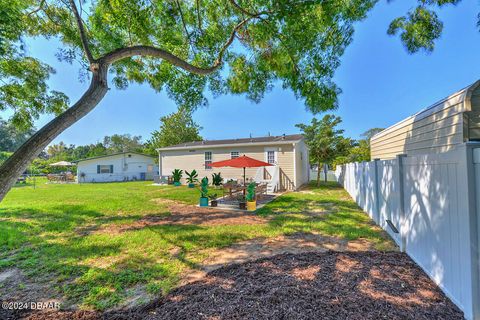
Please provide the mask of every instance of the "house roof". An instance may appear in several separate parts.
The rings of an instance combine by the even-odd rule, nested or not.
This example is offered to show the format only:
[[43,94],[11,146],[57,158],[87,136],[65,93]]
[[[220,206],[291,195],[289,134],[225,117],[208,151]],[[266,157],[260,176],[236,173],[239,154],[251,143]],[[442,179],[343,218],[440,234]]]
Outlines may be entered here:
[[418,121],[427,117],[439,111],[450,107],[456,104],[462,103],[463,111],[471,111],[471,106],[470,101],[472,93],[480,84],[480,79],[474,83],[460,90],[426,108],[425,108],[414,114],[394,124],[380,132],[374,135],[371,139],[374,140],[379,138],[400,127],[406,123],[414,121]]
[[157,151],[161,151],[178,150],[196,148],[211,148],[215,147],[236,146],[264,145],[289,144],[299,141],[303,139],[303,135],[299,134],[292,135],[270,136],[263,137],[247,138],[216,140],[193,141],[170,146],[162,148],[157,149]]
[[115,156],[125,154],[135,154],[144,156],[152,158],[156,158],[156,157],[149,155],[141,153],[135,152],[119,152],[121,153],[116,153],[107,155],[94,157],[82,159],[74,161],[71,162],[74,163],[79,163],[79,162],[91,160],[103,158]]

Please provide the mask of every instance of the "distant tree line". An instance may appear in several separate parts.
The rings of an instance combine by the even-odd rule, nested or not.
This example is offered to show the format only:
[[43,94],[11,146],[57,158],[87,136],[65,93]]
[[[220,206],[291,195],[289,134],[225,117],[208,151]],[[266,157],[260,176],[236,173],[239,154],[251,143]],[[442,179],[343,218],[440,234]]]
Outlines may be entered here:
[[[49,164],[60,161],[74,161],[82,159],[124,152],[135,152],[153,155],[157,155],[156,149],[167,146],[186,142],[203,140],[200,134],[201,127],[193,121],[192,112],[185,108],[181,107],[177,111],[161,118],[159,129],[152,132],[151,137],[144,143],[141,136],[135,136],[128,134],[116,134],[109,136],[105,136],[101,142],[84,145],[79,145],[67,144],[62,141],[58,143],[49,145],[32,163],[27,171],[38,173],[52,173],[65,170],[65,168],[51,167]],[[5,120],[0,119],[0,165],[30,137],[36,131],[33,129],[22,131]]]

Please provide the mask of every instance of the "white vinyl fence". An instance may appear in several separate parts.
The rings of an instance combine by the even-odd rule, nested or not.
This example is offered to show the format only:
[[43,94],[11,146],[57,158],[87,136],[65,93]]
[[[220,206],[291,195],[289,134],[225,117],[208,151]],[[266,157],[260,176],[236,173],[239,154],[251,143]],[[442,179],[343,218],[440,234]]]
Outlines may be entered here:
[[[335,174],[335,172],[331,170],[328,170],[327,173],[327,181],[337,181]],[[318,173],[317,169],[310,169],[310,181],[312,181],[317,180],[318,174]],[[320,175],[320,180],[323,181],[325,180],[325,175],[323,170],[321,170]]]
[[480,319],[479,264],[479,221],[476,211],[480,212],[480,144],[464,144],[457,149],[446,153],[415,156],[402,155],[392,160],[378,160],[360,163],[351,163],[337,167],[336,174],[338,180],[357,203],[376,223],[389,233],[402,250],[406,252],[439,286],[463,311],[467,319]]

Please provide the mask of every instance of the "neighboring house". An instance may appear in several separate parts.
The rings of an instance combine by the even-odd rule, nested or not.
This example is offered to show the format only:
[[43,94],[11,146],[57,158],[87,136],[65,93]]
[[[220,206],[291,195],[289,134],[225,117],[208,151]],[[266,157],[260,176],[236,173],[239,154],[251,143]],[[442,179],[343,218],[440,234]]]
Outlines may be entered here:
[[480,141],[480,81],[477,82],[421,111],[399,122],[377,134],[371,138],[371,159],[393,159],[399,154],[413,155],[444,152],[451,150],[469,141]]
[[108,182],[121,181],[144,180],[153,180],[154,175],[158,174],[158,167],[155,163],[155,157],[133,152],[124,152],[121,153],[85,159],[76,161],[77,163],[77,180],[79,183],[88,182]]
[[160,176],[170,176],[173,169],[180,169],[188,171],[195,169],[199,174],[199,178],[206,176],[210,179],[213,172],[220,172],[225,180],[232,179],[242,180],[243,169],[227,167],[221,168],[210,168],[211,163],[244,155],[273,164],[273,166],[261,168],[246,168],[247,178],[252,178],[258,182],[262,181],[267,182],[269,191],[290,190],[295,190],[309,181],[309,170],[308,151],[302,135],[292,135],[272,136],[253,138],[201,141],[184,143],[158,149],[159,155],[159,168]]

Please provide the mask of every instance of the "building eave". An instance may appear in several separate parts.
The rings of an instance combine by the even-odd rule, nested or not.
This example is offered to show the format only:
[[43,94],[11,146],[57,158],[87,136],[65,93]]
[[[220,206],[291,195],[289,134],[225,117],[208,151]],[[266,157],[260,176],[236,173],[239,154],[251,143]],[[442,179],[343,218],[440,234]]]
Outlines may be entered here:
[[198,149],[230,148],[250,146],[264,146],[281,145],[285,145],[296,144],[304,139],[300,139],[298,140],[275,141],[269,142],[250,142],[244,143],[222,144],[202,145],[190,146],[168,147],[161,148],[155,149],[158,151],[156,152],[171,151],[189,150]]

